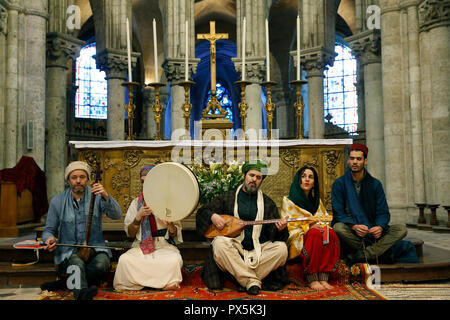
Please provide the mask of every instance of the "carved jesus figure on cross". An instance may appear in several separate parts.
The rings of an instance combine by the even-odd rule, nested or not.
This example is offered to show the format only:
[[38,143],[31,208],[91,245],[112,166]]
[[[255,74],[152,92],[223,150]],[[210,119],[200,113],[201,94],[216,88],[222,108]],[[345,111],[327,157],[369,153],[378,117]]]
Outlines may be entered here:
[[214,114],[216,109],[219,108],[222,117],[224,113],[226,116],[226,111],[221,108],[220,104],[216,98],[216,40],[223,39],[228,39],[228,33],[215,33],[215,21],[210,21],[210,34],[198,34],[196,39],[207,40],[210,42],[211,68],[211,99],[203,113],[204,115],[208,113],[212,108],[213,112],[213,115],[209,115],[209,117],[215,117]]

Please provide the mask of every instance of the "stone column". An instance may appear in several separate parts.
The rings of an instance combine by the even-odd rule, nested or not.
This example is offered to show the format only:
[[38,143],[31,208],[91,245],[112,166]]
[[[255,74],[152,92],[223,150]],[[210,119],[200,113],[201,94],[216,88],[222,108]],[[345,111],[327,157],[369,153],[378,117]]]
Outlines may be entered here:
[[246,127],[242,130],[251,129],[257,130],[257,135],[262,127],[262,102],[261,97],[262,89],[259,83],[266,81],[265,68],[265,20],[267,9],[266,4],[262,1],[236,0],[237,18],[237,58],[233,58],[237,72],[242,73],[242,26],[243,18],[246,17],[246,80],[254,83],[247,86],[245,96],[248,105],[246,123]]
[[5,158],[4,163],[4,167],[11,168],[15,166],[17,161],[17,147],[18,133],[17,129],[18,121],[18,67],[18,44],[19,32],[18,15],[20,8],[13,4],[8,9],[7,27],[8,31],[6,45],[6,86],[5,95],[6,99],[5,110],[5,129],[4,134],[5,138],[4,151]]
[[165,60],[163,66],[166,78],[170,87],[171,97],[171,131],[173,132],[178,129],[184,129],[184,119],[181,107],[184,102],[184,88],[178,85],[179,81],[184,81],[185,77],[185,59],[186,55],[185,34],[185,22],[187,19],[189,26],[189,52],[188,56],[189,81],[195,72],[200,59],[195,59],[195,44],[196,38],[194,16],[194,0],[160,0],[159,5],[161,9],[163,21],[164,47]]
[[392,223],[404,223],[406,219],[406,211],[408,206],[410,187],[407,174],[410,169],[406,166],[410,163],[407,159],[408,155],[406,151],[408,147],[405,125],[405,112],[408,96],[405,90],[405,69],[403,56],[406,52],[403,51],[402,32],[404,27],[401,20],[400,8],[396,5],[392,5],[392,1],[384,0],[380,1],[381,11],[381,22],[382,66],[382,82],[384,114],[385,168],[386,182],[385,191],[390,210]]
[[155,97],[153,89],[149,87],[145,87],[144,89],[143,87],[143,107],[145,118],[145,124],[147,139],[154,139],[156,134],[155,129],[156,129],[156,125],[154,119],[154,114],[152,110],[152,106],[154,103],[154,97]]
[[[97,49],[96,60],[97,67],[106,73],[108,99],[107,136],[108,140],[123,140],[125,137],[125,121],[124,117],[125,95],[126,88],[121,85],[127,80],[128,67],[127,54],[126,19],[128,18],[132,27],[132,0],[96,1],[92,0],[90,2],[93,13],[95,28]],[[132,68],[136,63],[137,58],[141,55],[132,51]],[[132,47],[132,36],[129,43]]]
[[[263,58],[247,57],[246,60],[246,80],[253,82],[246,87],[245,97],[248,107],[246,121],[246,128],[241,128],[244,130],[252,129],[256,130],[256,134],[259,134],[259,129],[262,129],[262,119],[263,115],[262,110],[263,109],[261,96],[262,90],[260,83],[265,81],[265,62]],[[242,72],[241,58],[240,60],[233,58],[237,72]]]
[[441,204],[438,214],[445,218],[446,212],[442,209],[442,205],[448,205],[450,190],[450,150],[448,146],[448,138],[450,134],[450,117],[449,112],[450,98],[448,91],[450,84],[450,62],[448,58],[450,54],[450,17],[449,13],[450,7],[450,0],[433,1],[425,0],[419,6],[419,22],[421,42],[421,61],[423,76],[422,80],[423,106],[424,110],[422,114],[424,119],[424,152],[427,165],[426,175],[427,203]]
[[7,77],[6,79],[6,50],[7,18],[8,16],[7,11],[4,7],[0,5],[0,168],[4,168],[4,162],[5,138],[4,134],[5,122],[5,118],[6,98],[5,94]]
[[384,139],[383,98],[381,64],[381,39],[380,30],[367,30],[354,36],[345,39],[350,45],[355,56],[360,61],[360,65],[363,69],[364,85],[365,116],[366,142],[370,152],[370,157],[368,165],[368,169],[371,174],[378,179],[385,185],[385,166]]
[[127,70],[128,66],[126,53],[120,50],[106,49],[95,56],[98,68],[106,73],[108,99],[107,100],[108,105],[107,128],[107,136],[108,140],[124,140],[125,136],[125,120],[124,116],[125,96],[125,89],[122,85],[127,79]]
[[[34,159],[41,169],[45,169],[45,156],[46,134],[45,130],[46,108],[46,38],[48,14],[48,0],[37,0],[30,2],[26,2],[25,16],[24,61],[24,81],[21,88],[23,91],[23,106],[20,102],[18,129],[21,139],[17,151],[20,158],[21,154],[35,158]],[[32,141],[28,141],[27,132],[21,128],[26,128],[28,121],[33,121]],[[33,144],[31,149],[27,146],[30,142]]]
[[83,43],[83,42],[65,34],[49,33],[47,36],[47,108],[46,112],[47,118],[47,131],[48,129],[47,142],[46,172],[47,180],[47,191],[49,198],[51,198],[64,190],[64,181],[63,177],[66,163],[66,137],[67,99],[66,95],[67,89],[67,64],[70,58],[75,60]]
[[301,62],[302,66],[307,73],[306,78],[308,82],[308,98],[309,102],[308,106],[309,120],[309,139],[323,139],[325,126],[324,123],[324,88],[323,86],[324,72],[327,65],[332,65],[335,55],[334,50],[332,51],[322,47],[317,48],[306,49],[301,52]]
[[424,163],[422,121],[421,77],[420,62],[419,37],[419,25],[417,7],[417,1],[407,0],[400,3],[402,9],[406,10],[407,20],[408,44],[408,64],[409,86],[409,98],[411,129],[411,147],[414,203],[424,203],[425,199],[424,168]]

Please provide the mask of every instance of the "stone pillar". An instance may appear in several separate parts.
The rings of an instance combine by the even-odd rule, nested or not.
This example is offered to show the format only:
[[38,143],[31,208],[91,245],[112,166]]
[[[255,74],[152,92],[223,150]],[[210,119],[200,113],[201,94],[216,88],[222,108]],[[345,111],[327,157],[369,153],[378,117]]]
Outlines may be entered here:
[[308,98],[309,102],[308,106],[309,120],[309,139],[323,139],[325,131],[324,118],[324,90],[323,86],[324,72],[327,65],[332,65],[335,55],[334,50],[332,51],[322,47],[318,48],[306,49],[301,52],[301,63],[304,69],[307,73],[306,78],[308,82]]
[[185,128],[183,113],[181,107],[184,102],[184,88],[178,85],[179,81],[184,81],[185,77],[185,59],[186,55],[185,32],[185,22],[187,19],[189,26],[189,52],[188,56],[189,81],[195,72],[200,59],[195,59],[195,44],[196,38],[194,16],[194,0],[160,0],[159,5],[161,9],[163,21],[164,47],[165,60],[163,66],[166,78],[170,87],[171,97],[171,131]]
[[18,15],[20,8],[13,4],[8,9],[7,26],[8,30],[6,44],[6,86],[5,95],[6,99],[5,112],[5,129],[4,134],[5,138],[4,151],[5,158],[4,163],[4,167],[11,168],[15,166],[17,162],[17,148],[18,132],[17,130],[18,120],[18,50],[19,26],[18,21]]
[[[107,136],[108,140],[123,140],[125,137],[125,121],[124,117],[125,95],[126,88],[122,85],[127,79],[128,67],[127,54],[126,19],[128,18],[132,27],[132,0],[126,0],[102,1],[90,1],[95,25],[96,41],[97,46],[96,63],[98,68],[106,73],[108,100]],[[132,51],[132,67],[136,64],[137,58],[141,55]],[[132,47],[132,36],[129,43]]]
[[345,39],[350,45],[357,59],[359,59],[360,65],[363,69],[364,85],[365,116],[366,142],[370,152],[368,167],[368,171],[385,185],[385,166],[384,139],[383,98],[381,64],[381,39],[380,30],[368,30],[354,36]]
[[411,146],[413,185],[414,203],[424,203],[425,199],[424,168],[424,163],[422,121],[421,77],[420,62],[419,37],[419,25],[417,7],[417,1],[406,0],[400,3],[401,8],[406,11],[407,19],[408,45],[408,64],[409,86],[409,98],[411,130]]
[[[256,134],[259,134],[259,129],[262,129],[263,114],[262,111],[262,98],[261,100],[262,89],[260,83],[265,81],[265,62],[263,58],[251,57],[246,59],[246,80],[253,82],[246,87],[245,97],[248,107],[246,121],[246,128],[242,128],[243,130],[252,129],[256,130]],[[235,63],[235,67],[238,72],[242,72],[241,58],[240,60],[233,58]]]
[[425,175],[427,202],[433,204],[442,204],[437,214],[445,217],[446,213],[442,208],[443,204],[448,206],[450,190],[450,150],[448,146],[448,138],[450,134],[450,117],[449,112],[450,98],[448,91],[450,84],[450,62],[448,58],[450,54],[450,17],[449,12],[450,4],[449,0],[434,1],[426,0],[419,5],[419,17],[422,75],[422,97],[424,112],[422,112],[424,120],[424,149],[426,168]]
[[144,89],[143,87],[143,107],[145,118],[145,124],[147,139],[154,139],[156,134],[155,129],[156,131],[156,125],[154,119],[154,114],[152,110],[152,106],[154,103],[154,97],[155,99],[154,91],[153,89],[149,87],[145,87]]
[[6,49],[7,19],[8,16],[6,8],[0,5],[0,168],[4,168],[5,144],[5,138],[4,134],[5,124],[5,118],[6,98],[5,94],[7,77],[6,79]]
[[67,152],[66,145],[66,134],[67,100],[66,96],[67,88],[67,64],[70,58],[74,60],[78,54],[83,42],[67,35],[55,33],[49,33],[47,36],[47,108],[46,112],[47,118],[47,128],[48,132],[47,141],[46,173],[47,179],[47,191],[49,198],[51,198],[64,190],[64,181],[63,177],[66,164],[66,156]]
[[246,123],[246,128],[242,128],[243,130],[250,129],[255,129],[259,135],[259,129],[262,129],[262,102],[261,97],[262,89],[259,83],[266,81],[265,68],[265,19],[267,10],[265,2],[242,0],[238,0],[236,3],[237,14],[236,18],[237,26],[237,58],[233,58],[237,72],[242,73],[242,26],[243,18],[246,17],[246,80],[252,82],[246,89],[245,97],[248,105]]
[[406,52],[403,51],[402,33],[404,27],[401,20],[400,8],[396,5],[392,5],[392,1],[385,0],[380,1],[381,11],[381,22],[382,66],[382,73],[384,117],[385,167],[386,182],[385,191],[390,210],[392,223],[398,223],[405,222],[406,218],[406,211],[408,207],[410,187],[407,174],[410,169],[406,166],[409,164],[407,150],[408,146],[406,133],[405,112],[408,96],[405,90],[405,69],[403,56]]
[[106,73],[108,99],[107,100],[108,105],[107,126],[107,136],[108,140],[124,140],[125,136],[125,120],[124,116],[125,96],[125,89],[122,85],[127,79],[127,74],[128,66],[126,53],[120,50],[106,49],[95,57],[98,68]]
[[[20,102],[18,129],[20,138],[17,151],[20,158],[21,154],[35,158],[34,159],[41,169],[45,169],[45,156],[46,134],[45,130],[46,108],[46,38],[48,14],[48,0],[37,0],[30,2],[26,2],[25,17],[24,62],[24,81],[21,88],[24,92],[23,99],[23,106]],[[33,121],[33,126],[32,141],[28,141],[27,135],[25,129],[28,121]],[[31,150],[26,145],[31,142],[33,146]]]

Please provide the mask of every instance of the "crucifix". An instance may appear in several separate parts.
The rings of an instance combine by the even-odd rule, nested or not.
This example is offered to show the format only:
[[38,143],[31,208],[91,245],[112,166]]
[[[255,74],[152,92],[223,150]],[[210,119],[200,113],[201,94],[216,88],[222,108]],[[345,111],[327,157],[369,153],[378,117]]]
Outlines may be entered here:
[[[210,42],[211,68],[211,96],[207,106],[202,113],[203,117],[214,118],[223,118],[226,116],[226,112],[221,106],[216,97],[216,40],[223,39],[228,39],[228,33],[215,33],[215,21],[210,21],[210,34],[198,34],[197,39],[203,40],[207,40]],[[216,116],[215,112],[218,108],[220,114]],[[212,115],[207,113],[212,110]]]

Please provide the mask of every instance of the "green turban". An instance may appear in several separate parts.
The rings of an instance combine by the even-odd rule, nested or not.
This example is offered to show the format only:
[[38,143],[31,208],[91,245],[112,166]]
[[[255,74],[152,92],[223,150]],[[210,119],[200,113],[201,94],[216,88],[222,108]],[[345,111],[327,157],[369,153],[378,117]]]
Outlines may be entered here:
[[266,176],[268,172],[267,165],[263,162],[259,160],[251,160],[246,162],[245,162],[242,167],[242,173],[245,174],[250,170],[256,170],[262,173],[263,177],[265,177]]

